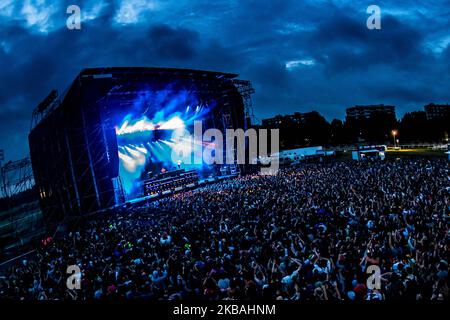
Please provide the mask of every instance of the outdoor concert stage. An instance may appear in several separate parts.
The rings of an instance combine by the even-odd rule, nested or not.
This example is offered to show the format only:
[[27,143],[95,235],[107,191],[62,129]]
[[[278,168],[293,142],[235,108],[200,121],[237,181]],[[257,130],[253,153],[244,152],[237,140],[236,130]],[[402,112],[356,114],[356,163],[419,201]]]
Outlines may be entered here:
[[154,68],[131,68],[99,68],[83,70],[64,94],[60,96],[55,90],[34,110],[32,128],[29,135],[30,155],[36,185],[39,191],[41,207],[46,221],[50,223],[60,221],[67,217],[83,215],[126,203],[198,186],[208,179],[236,175],[230,168],[180,160],[196,156],[194,142],[190,137],[195,121],[201,121],[203,131],[212,128],[223,130],[231,128],[248,129],[250,96],[253,90],[249,81],[238,80],[236,74],[182,69]]

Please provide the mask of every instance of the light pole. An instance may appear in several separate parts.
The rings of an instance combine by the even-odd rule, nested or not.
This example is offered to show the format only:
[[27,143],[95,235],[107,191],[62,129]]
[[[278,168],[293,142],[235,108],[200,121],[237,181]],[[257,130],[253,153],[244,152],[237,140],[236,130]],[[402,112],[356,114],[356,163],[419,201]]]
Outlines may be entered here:
[[392,130],[393,139],[394,143],[394,150],[396,147],[396,136],[398,132],[396,131],[398,130]]

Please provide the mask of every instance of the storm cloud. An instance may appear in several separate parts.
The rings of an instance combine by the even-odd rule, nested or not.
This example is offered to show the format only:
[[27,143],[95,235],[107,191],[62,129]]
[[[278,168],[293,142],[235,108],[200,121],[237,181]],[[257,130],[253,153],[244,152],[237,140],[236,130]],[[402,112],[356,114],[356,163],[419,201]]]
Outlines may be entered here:
[[[252,81],[256,90],[253,98],[256,117],[260,119],[276,114],[318,110],[330,120],[335,117],[344,118],[345,108],[357,104],[382,103],[396,105],[399,117],[406,111],[420,109],[428,102],[450,102],[450,13],[446,1],[376,1],[381,9],[381,30],[366,29],[367,7],[373,3],[366,1],[311,1],[285,0],[281,1],[191,0],[118,0],[114,1],[94,0],[47,1],[43,0],[0,0],[0,148],[5,148],[6,159],[16,159],[28,155],[27,135],[29,131],[32,110],[53,88],[63,91],[82,68],[104,66],[157,66],[195,68],[238,73],[240,77]],[[81,30],[67,30],[66,25],[66,8],[72,4],[80,5],[82,17]]]

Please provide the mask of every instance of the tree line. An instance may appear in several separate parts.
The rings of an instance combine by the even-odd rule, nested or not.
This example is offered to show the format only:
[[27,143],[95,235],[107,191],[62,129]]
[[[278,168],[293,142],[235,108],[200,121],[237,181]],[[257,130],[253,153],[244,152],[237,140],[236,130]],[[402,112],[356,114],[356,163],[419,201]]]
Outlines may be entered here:
[[397,144],[440,143],[448,143],[450,128],[450,118],[448,115],[440,118],[432,119],[428,119],[425,111],[416,111],[407,113],[399,120],[392,116],[384,113],[375,113],[367,118],[341,120],[333,119],[330,123],[318,111],[314,111],[302,114],[302,121],[291,121],[289,116],[285,117],[275,126],[270,126],[280,129],[280,145],[281,149],[286,149],[313,146],[316,145],[331,146],[355,144],[359,143],[372,144],[380,144],[393,145],[395,139]]

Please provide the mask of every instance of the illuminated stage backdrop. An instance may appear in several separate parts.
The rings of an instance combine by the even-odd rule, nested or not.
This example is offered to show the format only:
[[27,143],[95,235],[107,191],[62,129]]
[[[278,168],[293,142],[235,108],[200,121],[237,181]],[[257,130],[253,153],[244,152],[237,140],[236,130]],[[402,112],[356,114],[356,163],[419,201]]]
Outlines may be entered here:
[[[198,171],[200,175],[211,173],[213,167],[200,164],[183,163],[182,158],[189,157],[193,158],[194,149],[198,154],[196,156],[201,157],[201,149],[194,148],[192,138],[194,121],[204,121],[208,119],[208,114],[215,106],[214,101],[203,105],[193,94],[189,95],[185,92],[163,94],[164,90],[157,93],[146,92],[146,100],[139,98],[136,102],[142,106],[146,113],[138,117],[128,113],[115,129],[117,137],[119,160],[119,175],[127,198],[138,196],[142,190],[139,182],[152,175],[159,173],[162,169],[173,170],[180,168],[188,170],[194,169]],[[177,153],[181,156],[176,157]]]

